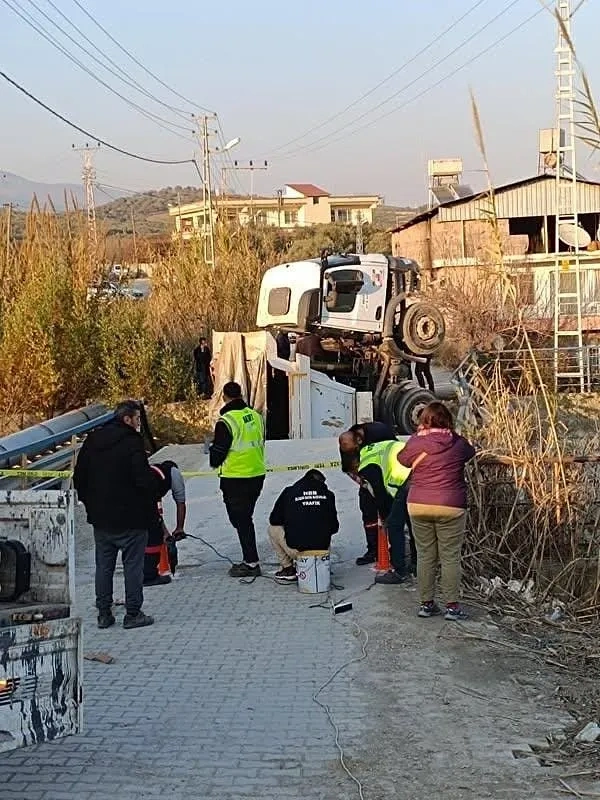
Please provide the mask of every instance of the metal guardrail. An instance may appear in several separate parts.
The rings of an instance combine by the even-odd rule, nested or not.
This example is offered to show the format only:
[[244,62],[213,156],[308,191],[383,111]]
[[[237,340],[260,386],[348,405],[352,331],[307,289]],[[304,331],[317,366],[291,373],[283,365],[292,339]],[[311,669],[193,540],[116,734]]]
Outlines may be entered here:
[[[13,476],[0,474],[0,490],[10,490],[28,488],[39,490],[68,485],[71,478],[57,477],[26,477],[22,471],[59,471],[72,468],[82,443],[82,436],[114,419],[114,411],[108,410],[105,405],[96,404],[67,413],[0,439],[0,472],[14,470],[20,474]],[[143,402],[140,402],[142,433],[151,453],[156,452],[157,448],[148,420]]]
[[[451,380],[454,385],[463,390],[469,382],[469,374],[474,365],[483,370],[498,366],[504,379],[517,385],[528,371],[537,381],[538,373],[547,388],[554,389],[556,372],[564,374],[569,372],[573,373],[571,378],[565,377],[559,378],[559,391],[581,393],[581,382],[577,374],[581,363],[584,375],[584,385],[586,393],[600,391],[600,345],[586,345],[581,348],[571,347],[549,348],[533,348],[531,354],[525,347],[518,350],[508,349],[499,351],[473,352],[468,353],[453,374]],[[532,355],[535,359],[535,368]]]
[[[96,404],[80,409],[23,430],[0,439],[0,469],[31,470],[60,470],[72,466],[81,445],[80,437],[92,430],[111,421],[114,417],[114,412],[108,410],[106,406]],[[62,478],[28,479],[22,475],[13,477],[6,475],[0,477],[0,489],[9,490],[23,488],[48,489],[64,483]]]

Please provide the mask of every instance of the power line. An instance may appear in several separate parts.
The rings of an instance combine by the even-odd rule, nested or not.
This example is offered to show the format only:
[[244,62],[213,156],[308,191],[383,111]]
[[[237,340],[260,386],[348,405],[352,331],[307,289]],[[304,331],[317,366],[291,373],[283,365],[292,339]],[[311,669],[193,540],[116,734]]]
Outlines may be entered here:
[[81,127],[53,109],[11,78],[4,72],[0,70],[0,76],[6,81],[30,99],[49,113],[69,126],[95,141],[114,151],[131,158],[145,162],[166,165],[175,165],[192,164],[198,169],[196,158],[181,160],[162,160],[140,155],[126,150],[112,144]]
[[[365,111],[351,121],[348,125],[353,125],[373,113],[410,88],[454,55],[474,39],[494,24],[497,20],[503,16],[521,0],[512,0],[506,7],[499,12],[490,20],[473,33],[446,55],[439,59],[418,76],[402,87],[371,108]],[[286,156],[311,148],[315,145],[344,130],[347,127],[344,125],[313,141],[299,147],[289,153],[283,154]]]
[[306,131],[302,134],[275,148],[272,152],[277,152],[300,140],[305,138],[314,132],[324,127],[336,119],[340,117],[370,96],[394,77],[404,70],[429,50],[456,27],[487,0],[478,0],[475,4],[451,24],[424,47],[374,86],[341,110]]
[[165,102],[149,91],[133,78],[127,75],[126,71],[106,53],[91,39],[51,0],[46,0],[47,4],[51,6],[62,19],[66,22],[114,68],[108,67],[59,25],[32,0],[28,0],[30,4],[72,42],[97,63],[124,83],[183,119],[189,122],[190,114],[184,109],[178,108]]
[[406,101],[351,131],[346,131],[343,135],[323,143],[316,147],[312,146],[323,140],[317,140],[310,145],[282,156],[278,160],[286,160],[295,157],[303,152],[308,153],[316,152],[338,142],[350,137],[401,110],[430,92],[485,55],[508,39],[542,13],[546,9],[540,8],[525,20],[453,70]]
[[17,4],[16,8],[7,0],[2,0],[4,4],[54,47],[60,51],[67,58],[113,94],[118,97],[141,114],[172,134],[187,141],[189,139],[171,128],[178,128],[182,130],[187,130],[182,126],[165,119],[143,108],[130,99],[123,95],[94,73],[82,62],[70,53],[54,36],[43,29],[34,17]]
[[188,104],[206,112],[210,112],[210,109],[206,108],[184,96],[165,82],[149,69],[128,50],[104,27],[94,17],[78,0],[72,0],[75,4],[110,40],[117,47],[148,75],[173,94]]

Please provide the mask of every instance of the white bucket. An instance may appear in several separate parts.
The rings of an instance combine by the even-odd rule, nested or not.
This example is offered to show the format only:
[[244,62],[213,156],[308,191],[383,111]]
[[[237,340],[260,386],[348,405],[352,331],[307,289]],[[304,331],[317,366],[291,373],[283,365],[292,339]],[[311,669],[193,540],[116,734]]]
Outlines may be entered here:
[[328,592],[330,589],[330,556],[328,551],[304,551],[297,556],[296,563],[296,568],[298,580],[298,588],[301,593],[314,594]]

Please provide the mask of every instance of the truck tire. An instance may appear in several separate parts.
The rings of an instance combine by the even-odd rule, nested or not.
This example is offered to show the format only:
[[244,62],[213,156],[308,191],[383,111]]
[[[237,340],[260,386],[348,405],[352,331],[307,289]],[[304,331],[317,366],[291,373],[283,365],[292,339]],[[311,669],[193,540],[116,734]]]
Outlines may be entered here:
[[418,415],[425,406],[437,399],[429,390],[404,385],[390,385],[385,389],[382,397],[381,412],[382,420],[404,435],[410,435],[416,432],[418,425]]
[[429,303],[419,301],[409,306],[402,316],[400,324],[401,335],[404,345],[416,356],[431,356],[438,350],[445,338],[445,323],[443,315],[436,307]]

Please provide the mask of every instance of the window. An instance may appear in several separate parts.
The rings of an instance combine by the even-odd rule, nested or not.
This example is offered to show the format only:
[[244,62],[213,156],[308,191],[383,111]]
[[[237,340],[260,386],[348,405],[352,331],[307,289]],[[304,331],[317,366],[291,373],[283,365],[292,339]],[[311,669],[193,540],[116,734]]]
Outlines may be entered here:
[[298,221],[298,210],[284,210],[284,223],[287,225],[296,225]]
[[270,290],[268,300],[268,314],[272,316],[283,316],[287,314],[290,306],[291,290],[285,286],[280,288],[275,288]]
[[352,224],[352,211],[349,209],[340,208],[336,208],[331,210],[331,220],[333,223],[346,224]]
[[266,210],[260,210],[255,214],[254,218],[255,224],[260,225],[268,225],[268,218]]
[[327,282],[326,291],[326,295],[324,299],[325,305],[328,311],[336,313],[348,313],[352,311],[356,303],[356,299],[358,294],[364,285],[364,277],[362,272],[358,270],[340,269],[330,272],[326,272],[324,276]]
[[315,205],[319,204],[319,197],[312,197],[313,205]]
[[182,231],[187,232],[191,232],[193,229],[193,219],[191,218],[182,218],[181,221],[181,227]]
[[534,276],[532,272],[528,272],[512,275],[510,279],[516,291],[516,300],[519,307],[527,306],[531,306],[535,304],[535,291]]

